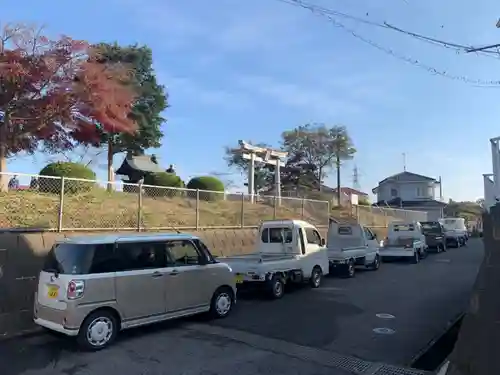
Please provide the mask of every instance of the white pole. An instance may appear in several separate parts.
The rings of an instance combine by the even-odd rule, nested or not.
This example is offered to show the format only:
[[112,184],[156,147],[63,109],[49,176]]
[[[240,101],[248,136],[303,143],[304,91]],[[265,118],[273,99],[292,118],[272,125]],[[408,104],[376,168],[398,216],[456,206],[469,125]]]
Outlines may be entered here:
[[250,161],[248,179],[248,192],[250,196],[250,203],[254,203],[255,182],[254,180],[255,172],[255,153],[251,152],[250,155]]
[[280,167],[281,161],[278,157],[276,160],[275,177],[275,185],[276,191],[277,205],[280,206],[281,204],[281,184]]

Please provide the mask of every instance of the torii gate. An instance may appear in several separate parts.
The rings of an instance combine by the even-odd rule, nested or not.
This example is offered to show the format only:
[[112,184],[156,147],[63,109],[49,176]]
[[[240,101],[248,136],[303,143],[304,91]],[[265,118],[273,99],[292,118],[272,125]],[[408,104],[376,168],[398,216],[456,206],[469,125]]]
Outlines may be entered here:
[[254,178],[255,174],[255,162],[261,162],[266,164],[275,166],[275,195],[277,198],[277,205],[281,204],[281,187],[280,168],[286,165],[281,159],[287,157],[289,153],[285,152],[251,145],[243,140],[239,140],[240,148],[232,151],[241,154],[243,158],[250,161],[248,172],[248,193],[250,196],[251,203],[254,203],[255,182]]

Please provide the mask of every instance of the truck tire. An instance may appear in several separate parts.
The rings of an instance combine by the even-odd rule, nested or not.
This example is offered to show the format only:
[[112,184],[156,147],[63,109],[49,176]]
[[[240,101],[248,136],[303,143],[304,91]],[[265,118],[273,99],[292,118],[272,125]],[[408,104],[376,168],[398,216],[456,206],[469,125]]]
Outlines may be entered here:
[[321,284],[322,278],[322,271],[320,267],[319,266],[315,266],[312,271],[310,280],[309,281],[312,288],[319,288]]
[[416,264],[419,263],[420,259],[419,253],[418,250],[415,250],[412,259],[411,257],[411,262],[412,264]]
[[353,278],[355,275],[355,263],[353,259],[350,259],[346,265],[345,264],[344,276],[347,278]]
[[284,293],[285,284],[282,277],[278,275],[274,275],[270,281],[269,282],[269,292],[270,296],[274,299],[279,299],[283,297]]
[[373,270],[378,270],[380,267],[380,256],[377,254],[375,257],[374,261],[369,265],[369,268]]

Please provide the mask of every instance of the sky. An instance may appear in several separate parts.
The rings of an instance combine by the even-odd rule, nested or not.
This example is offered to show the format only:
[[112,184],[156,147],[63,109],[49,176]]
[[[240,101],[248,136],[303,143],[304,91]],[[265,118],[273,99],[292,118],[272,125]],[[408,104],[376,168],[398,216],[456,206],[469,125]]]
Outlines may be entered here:
[[[2,22],[26,22],[44,26],[50,35],[64,34],[93,42],[117,42],[121,44],[146,44],[153,49],[155,71],[160,82],[168,89],[170,107],[165,111],[164,137],[161,149],[148,151],[156,154],[165,167],[172,163],[183,178],[216,173],[230,173],[222,180],[233,180],[236,185],[233,190],[243,191],[243,178],[239,173],[228,169],[223,158],[225,146],[236,146],[239,139],[279,146],[281,133],[304,123],[320,123],[346,126],[358,151],[354,159],[343,166],[342,186],[353,186],[353,167],[358,166],[360,189],[368,193],[384,178],[404,170],[404,152],[408,171],[436,178],[442,176],[443,196],[457,200],[473,200],[483,195],[482,174],[491,172],[491,159],[488,139],[500,135],[500,86],[487,88],[440,76],[396,58],[372,44],[453,76],[486,81],[500,80],[500,60],[475,54],[461,53],[417,40],[407,35],[344,18],[335,18],[366,41],[361,40],[322,16],[277,0],[90,0],[70,3],[60,0],[50,2],[2,0]],[[459,0],[306,0],[311,3],[349,14],[371,22],[385,22],[406,30],[465,45],[485,45],[500,43],[500,29],[494,27],[500,15],[500,2],[493,0],[464,1]],[[13,157],[8,163],[9,170],[21,173],[37,173],[50,158],[46,155]],[[92,165],[101,180],[106,178],[103,154]],[[336,186],[335,172],[331,171],[325,183]],[[119,167],[124,155],[116,155],[115,165]]]

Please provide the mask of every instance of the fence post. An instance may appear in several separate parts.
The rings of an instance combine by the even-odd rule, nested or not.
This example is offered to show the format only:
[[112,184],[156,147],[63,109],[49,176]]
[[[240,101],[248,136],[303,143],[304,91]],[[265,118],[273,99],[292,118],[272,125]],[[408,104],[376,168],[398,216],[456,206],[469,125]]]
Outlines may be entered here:
[[276,220],[277,214],[277,198],[275,195],[273,198],[273,220]]
[[59,204],[58,217],[57,232],[61,232],[63,228],[63,213],[64,199],[65,181],[65,177],[61,177],[60,182],[60,191]]
[[200,201],[199,189],[196,189],[196,202],[195,206],[196,214],[196,219],[195,226],[196,230],[199,230],[199,218],[200,220],[199,213],[200,215],[199,208],[199,199]]
[[305,216],[305,198],[302,198],[301,201],[301,219],[303,220]]
[[331,202],[329,201],[327,201],[327,224],[326,222],[328,229],[330,225],[331,208]]
[[241,204],[240,221],[241,227],[243,230],[244,226],[244,207],[245,197],[244,193],[241,193]]
[[138,202],[137,221],[137,231],[140,232],[141,232],[142,226],[142,217],[143,197],[143,189],[142,184],[140,181],[137,186],[138,186]]

